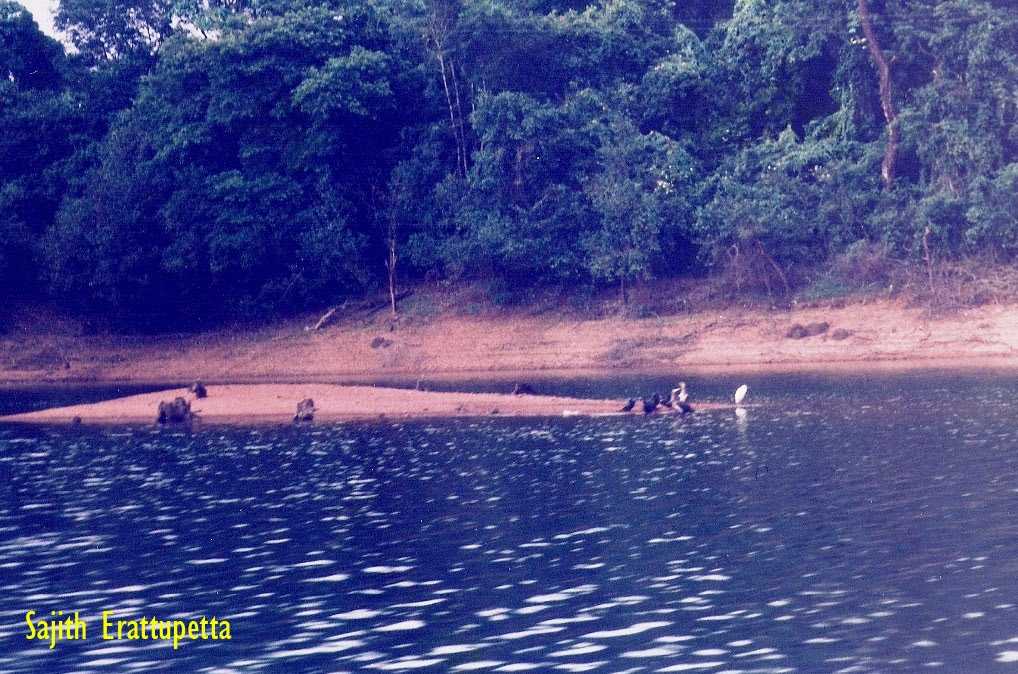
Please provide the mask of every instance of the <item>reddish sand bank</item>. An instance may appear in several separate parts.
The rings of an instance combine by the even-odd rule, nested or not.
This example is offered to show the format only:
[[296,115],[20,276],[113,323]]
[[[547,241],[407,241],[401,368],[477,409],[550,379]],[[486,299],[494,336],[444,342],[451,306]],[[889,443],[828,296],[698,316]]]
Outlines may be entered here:
[[[782,310],[732,309],[637,319],[613,317],[583,319],[561,311],[483,310],[464,316],[464,301],[458,307],[426,305],[441,298],[437,290],[429,295],[420,291],[395,323],[384,312],[337,314],[337,320],[319,331],[304,330],[317,316],[245,332],[224,331],[165,337],[80,336],[73,327],[55,320],[27,322],[0,339],[0,382],[138,382],[187,383],[199,378],[206,382],[252,382],[341,381],[345,378],[424,377],[476,374],[492,379],[526,380],[536,372],[644,370],[677,373],[717,366],[745,370],[760,368],[795,370],[835,367],[866,368],[889,362],[896,368],[978,365],[1014,367],[1018,362],[1018,306],[991,305],[931,319],[923,310],[889,300],[835,306]],[[792,324],[829,323],[828,332],[798,340],[786,337]]]
[[[501,415],[509,416],[613,415],[619,413],[620,401],[545,396],[431,392],[379,387],[318,384],[209,385],[207,398],[192,401],[192,409],[203,422],[288,422],[292,420],[297,402],[305,398],[313,398],[317,409],[315,419],[321,421],[390,418],[465,417]],[[96,403],[48,409],[24,414],[0,417],[0,421],[23,422],[66,423],[79,416],[83,423],[139,423],[154,422],[159,402],[181,396],[192,400],[186,389],[170,389]],[[702,410],[732,407],[724,404],[704,403],[697,406]]]

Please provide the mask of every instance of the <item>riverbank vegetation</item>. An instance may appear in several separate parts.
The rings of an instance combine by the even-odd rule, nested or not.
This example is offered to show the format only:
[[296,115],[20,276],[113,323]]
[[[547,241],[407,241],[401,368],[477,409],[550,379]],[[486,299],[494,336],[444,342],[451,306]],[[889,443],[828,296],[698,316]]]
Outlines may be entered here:
[[[382,288],[442,279],[483,283],[496,303],[515,303],[536,288],[563,286],[579,294],[614,285],[624,298],[634,283],[699,276],[732,293],[831,295],[847,288],[890,287],[899,274],[932,292],[1013,260],[1018,248],[1018,17],[1010,0],[695,0],[683,3],[654,0],[226,0],[60,0],[57,21],[72,50],[44,35],[20,4],[0,0],[0,283],[10,297],[46,301],[119,325],[159,329],[215,324],[240,317],[268,317],[332,305]],[[1005,293],[1015,284],[996,276],[979,284]]]

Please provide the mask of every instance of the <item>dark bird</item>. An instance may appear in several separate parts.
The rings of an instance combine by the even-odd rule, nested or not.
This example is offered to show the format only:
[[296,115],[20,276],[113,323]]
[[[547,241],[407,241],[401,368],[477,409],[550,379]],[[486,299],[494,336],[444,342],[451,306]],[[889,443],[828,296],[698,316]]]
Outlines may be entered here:
[[636,398],[630,398],[620,411],[623,412],[628,412],[632,411],[636,403]]
[[660,400],[660,405],[664,407],[673,408],[673,402],[669,399],[667,399],[663,396],[659,396]]
[[660,403],[660,398],[659,394],[654,394],[653,398],[649,400],[643,398],[643,411],[646,416],[654,412]]
[[207,397],[207,390],[200,380],[192,384],[189,390],[197,399],[202,399]]

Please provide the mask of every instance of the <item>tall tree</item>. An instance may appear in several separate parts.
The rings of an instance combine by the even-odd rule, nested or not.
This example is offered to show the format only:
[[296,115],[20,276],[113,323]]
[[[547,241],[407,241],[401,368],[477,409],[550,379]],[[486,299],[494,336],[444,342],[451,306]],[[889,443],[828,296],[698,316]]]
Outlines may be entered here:
[[[385,22],[369,7],[351,5],[344,8],[309,7],[277,15],[266,15],[226,28],[218,40],[176,39],[167,45],[131,109],[119,117],[81,194],[65,203],[50,240],[52,278],[57,289],[88,288],[80,295],[155,325],[169,320],[215,318],[300,307],[364,287],[369,278],[364,255],[381,247],[371,227],[370,189],[393,161],[390,150],[399,128],[398,110],[393,103],[400,64],[386,54],[387,36]],[[101,266],[84,264],[89,255],[110,262]],[[120,199],[130,207],[111,208]]]
[[37,271],[39,242],[50,223],[64,193],[68,176],[65,166],[77,149],[77,137],[86,130],[85,102],[80,92],[70,91],[64,76],[68,67],[60,44],[43,34],[29,12],[17,3],[0,0],[0,285],[13,295],[40,296]]
[[465,178],[468,170],[468,150],[463,102],[457,72],[457,61],[453,51],[453,43],[462,6],[461,0],[427,0],[425,12],[420,24],[420,29],[424,42],[437,64],[447,107],[452,135],[455,141],[458,169]]
[[11,0],[0,0],[0,79],[8,88],[8,96],[12,95],[14,90],[23,91],[54,88],[60,82],[59,63],[64,58],[59,44],[42,33],[30,12],[21,5]]
[[868,48],[878,72],[880,101],[887,129],[887,142],[881,166],[881,174],[885,189],[892,189],[895,177],[895,169],[900,141],[896,107],[892,85],[891,63],[882,48],[875,29],[872,14],[870,10],[868,0],[858,0],[858,15]]
[[94,62],[110,61],[115,59],[148,56],[157,51],[174,31],[174,16],[175,0],[60,0],[55,19],[56,26],[67,34],[77,49]]

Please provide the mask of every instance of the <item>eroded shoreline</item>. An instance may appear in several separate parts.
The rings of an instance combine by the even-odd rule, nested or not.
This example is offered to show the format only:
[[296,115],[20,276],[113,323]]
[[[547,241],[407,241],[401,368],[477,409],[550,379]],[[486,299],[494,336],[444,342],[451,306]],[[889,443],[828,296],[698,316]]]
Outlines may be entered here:
[[[535,315],[519,309],[468,316],[447,310],[435,315],[405,315],[394,323],[389,317],[341,317],[321,330],[306,330],[308,319],[280,322],[262,328],[149,337],[101,336],[46,332],[30,325],[0,337],[0,383],[27,385],[47,383],[90,384],[186,384],[196,379],[225,384],[412,382],[418,378],[511,380],[650,372],[665,374],[704,372],[904,371],[926,369],[1018,369],[1018,305],[983,306],[936,318],[900,302],[881,300],[850,305],[773,310],[736,308],[638,319],[615,316],[585,319],[552,312]],[[795,325],[825,324],[827,331],[803,338],[788,337]]]

